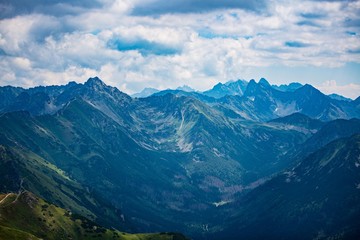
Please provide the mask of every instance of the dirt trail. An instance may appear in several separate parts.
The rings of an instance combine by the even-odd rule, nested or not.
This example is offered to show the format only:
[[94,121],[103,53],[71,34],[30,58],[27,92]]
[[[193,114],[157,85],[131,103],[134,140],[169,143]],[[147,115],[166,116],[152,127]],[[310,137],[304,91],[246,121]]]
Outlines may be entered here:
[[0,202],[1,205],[5,199],[10,195],[12,194],[10,193],[8,193]]

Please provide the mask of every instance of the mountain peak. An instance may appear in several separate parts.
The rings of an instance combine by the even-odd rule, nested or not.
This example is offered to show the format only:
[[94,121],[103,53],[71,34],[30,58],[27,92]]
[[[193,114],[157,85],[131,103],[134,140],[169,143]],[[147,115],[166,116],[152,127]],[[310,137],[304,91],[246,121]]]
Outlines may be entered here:
[[313,86],[309,84],[306,84],[296,90],[295,92],[308,93],[313,93],[317,92],[322,93],[317,89],[313,87]]
[[258,84],[256,83],[254,79],[251,79],[248,84],[244,94],[246,96],[252,95],[258,88]]
[[353,102],[356,104],[360,104],[360,96],[356,98]]
[[259,80],[259,84],[265,86],[270,86],[269,82],[264,78],[262,78]]
[[70,81],[67,85],[66,83],[66,86],[71,87],[75,86],[78,84],[74,81]]
[[220,98],[225,96],[228,95],[238,95],[242,96],[243,95],[245,90],[248,83],[247,81],[243,80],[239,80],[235,81],[231,81],[227,82],[224,84],[220,82],[217,84],[210,90],[203,92],[204,95],[216,98]]
[[138,98],[144,98],[150,96],[155,93],[159,92],[160,90],[153,88],[145,88],[140,92],[134,94],[130,96]]
[[222,88],[223,84],[220,82],[216,84],[213,88],[214,89],[218,89]]
[[85,84],[85,85],[90,86],[106,86],[106,85],[101,79],[96,76],[97,77],[89,78]]
[[309,84],[306,84],[301,88],[306,89],[314,89],[314,87],[313,86]]
[[255,80],[253,79],[252,78],[249,82],[249,84],[256,84]]
[[187,85],[182,85],[184,86],[177,87],[176,90],[184,91],[187,92],[194,92],[195,90],[189,86]]

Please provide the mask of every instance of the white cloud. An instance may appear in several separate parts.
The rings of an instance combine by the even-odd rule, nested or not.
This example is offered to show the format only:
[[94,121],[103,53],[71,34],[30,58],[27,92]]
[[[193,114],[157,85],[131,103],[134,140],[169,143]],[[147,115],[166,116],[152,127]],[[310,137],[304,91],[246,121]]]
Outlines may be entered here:
[[31,70],[31,63],[29,59],[21,57],[14,57],[16,58],[11,58],[13,68],[15,68],[21,71],[22,70],[28,71]]
[[43,84],[65,83],[71,80],[84,81],[91,76],[98,75],[106,82],[130,93],[146,87],[167,88],[186,84],[198,89],[206,89],[220,81],[235,80],[245,74],[249,76],[249,69],[275,65],[280,66],[307,66],[340,67],[349,62],[360,63],[360,54],[355,52],[360,50],[359,29],[353,26],[346,26],[345,22],[350,18],[355,20],[360,7],[357,1],[349,3],[305,1],[297,2],[285,0],[271,1],[266,12],[257,12],[240,9],[217,10],[213,8],[211,12],[172,14],[168,13],[154,17],[148,16],[134,16],[130,13],[143,1],[119,0],[102,0],[102,6],[73,14],[54,16],[43,13],[17,16],[7,19],[0,20],[0,54],[5,54],[0,61],[0,85],[10,84],[27,86]]
[[349,98],[355,99],[360,96],[360,84],[358,84],[352,83],[344,85],[338,85],[336,81],[334,80],[329,80],[320,85],[316,86],[319,90],[326,94],[331,94],[336,93]]

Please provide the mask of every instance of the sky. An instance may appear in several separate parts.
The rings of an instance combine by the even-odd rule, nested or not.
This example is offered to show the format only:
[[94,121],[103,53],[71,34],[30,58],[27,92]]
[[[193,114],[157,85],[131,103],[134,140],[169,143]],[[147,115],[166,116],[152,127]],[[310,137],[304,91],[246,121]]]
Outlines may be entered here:
[[252,0],[53,0],[0,0],[0,86],[9,85],[27,87],[42,85],[62,85],[70,81],[83,82],[90,77],[98,76],[106,83],[130,94],[141,91],[145,87],[164,89],[187,85],[198,90],[210,89],[215,83],[241,79],[247,80],[265,78],[272,84],[286,84],[292,82],[309,83],[327,94],[337,93],[353,99],[360,95],[360,0]]

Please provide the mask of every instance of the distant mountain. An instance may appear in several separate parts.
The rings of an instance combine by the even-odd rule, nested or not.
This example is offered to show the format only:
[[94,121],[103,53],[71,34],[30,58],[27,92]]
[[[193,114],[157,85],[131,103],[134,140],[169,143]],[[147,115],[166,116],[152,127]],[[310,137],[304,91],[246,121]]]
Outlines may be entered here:
[[298,166],[280,174],[253,191],[237,203],[238,210],[230,222],[231,227],[223,232],[220,238],[225,239],[329,239],[337,238],[342,239],[358,239],[360,235],[360,222],[360,197],[359,184],[360,174],[359,170],[360,134],[332,142],[308,157]]
[[[202,92],[203,95],[214,98],[218,99],[228,95],[237,95],[242,96],[246,89],[248,82],[244,80],[239,80],[235,81],[230,81],[224,84],[220,83],[216,84],[212,89]],[[277,86],[278,85],[271,85],[271,87],[277,90],[282,91],[287,91],[292,92],[299,88],[303,86],[302,84],[298,83],[290,83],[289,85],[285,85],[285,84]],[[132,97],[147,97],[151,95],[160,91],[156,89],[152,88],[145,88],[142,92],[138,93],[132,95]],[[176,88],[175,90],[171,89],[164,90],[163,92],[176,92],[180,91],[187,92],[195,92],[195,90],[188,86],[184,85],[184,86]],[[262,78],[258,81],[266,80]],[[339,100],[341,99],[336,99]]]
[[131,96],[135,98],[142,98],[150,96],[155,93],[159,92],[160,90],[153,88],[145,88],[141,91],[142,92],[136,93],[132,95]]
[[225,107],[231,109],[242,117],[246,119],[258,121],[268,121],[280,117],[286,116],[296,112],[304,114],[312,118],[327,121],[342,118],[348,119],[360,116],[359,108],[355,107],[353,102],[349,102],[332,99],[310,85],[305,85],[292,92],[285,92],[279,91],[271,87],[269,83],[264,78],[257,83],[254,80],[250,81],[243,96],[227,96],[219,100],[218,103],[221,107]]
[[130,234],[112,229],[107,229],[99,225],[88,219],[56,206],[47,202],[26,190],[17,194],[12,193],[0,194],[0,239],[29,239],[34,240],[47,239],[51,240],[66,239],[120,239],[124,240],[129,239],[136,239],[149,240],[153,239],[166,240],[174,240],[172,239],[187,240],[182,234],[172,233],[144,234]]
[[212,104],[216,102],[217,100],[217,99],[201,94],[203,93],[195,92],[190,92],[179,90],[173,90],[169,89],[167,90],[163,90],[153,94],[152,96],[163,96],[168,94],[175,95],[179,97],[184,96],[184,97],[188,97],[196,99],[204,103],[208,104]]
[[313,119],[303,114],[297,112],[287,116],[271,120],[270,123],[274,123],[280,125],[284,125],[284,127],[288,127],[288,129],[295,128],[302,129],[305,131],[310,130],[312,134],[313,133],[319,130],[324,124],[325,123],[321,121],[316,119]]
[[223,97],[227,95],[243,95],[245,90],[248,83],[247,81],[241,80],[236,80],[238,81],[228,82],[224,84],[220,83],[219,83],[216,85],[210,90],[203,92],[204,95],[215,98],[219,98]]
[[[161,92],[162,91],[154,88],[144,88],[141,92],[131,95],[131,97],[138,98],[143,98],[148,97],[159,92]],[[174,90],[171,89],[163,90],[163,92],[194,92],[196,91],[192,88],[186,85],[182,85],[184,86],[178,87]]]
[[178,90],[188,92],[194,92],[196,91],[192,88],[186,85],[182,85],[184,86],[178,87],[175,89]]
[[291,83],[287,85],[288,84],[284,84],[277,86],[279,85],[272,85],[273,88],[280,91],[289,92],[287,91],[293,92],[298,89],[302,87],[303,85],[299,83],[295,82],[296,83]]
[[352,99],[344,97],[340,95],[336,94],[329,94],[331,95],[327,95],[331,98],[337,100],[351,102],[352,100]]

